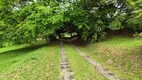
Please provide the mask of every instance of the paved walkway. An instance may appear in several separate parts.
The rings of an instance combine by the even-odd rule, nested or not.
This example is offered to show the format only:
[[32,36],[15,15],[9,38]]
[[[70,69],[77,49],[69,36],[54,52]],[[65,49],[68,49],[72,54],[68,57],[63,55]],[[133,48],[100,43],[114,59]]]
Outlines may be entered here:
[[62,80],[75,80],[73,75],[73,71],[71,69],[70,71],[69,62],[66,56],[66,52],[63,46],[63,42],[61,42],[60,47],[60,68],[61,76]]
[[99,73],[106,77],[108,80],[120,80],[120,79],[116,74],[105,68],[99,63],[93,60],[86,55],[84,54],[86,53],[84,53],[75,46],[74,45],[70,43],[75,49],[84,59],[95,67]]

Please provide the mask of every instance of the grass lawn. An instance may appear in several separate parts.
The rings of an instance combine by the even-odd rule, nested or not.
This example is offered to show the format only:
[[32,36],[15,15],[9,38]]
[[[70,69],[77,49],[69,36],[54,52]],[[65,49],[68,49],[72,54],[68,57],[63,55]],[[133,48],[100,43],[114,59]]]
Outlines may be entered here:
[[[59,42],[55,42],[50,44],[45,44],[45,42],[38,42],[37,44],[31,45],[26,44],[22,45],[15,45],[3,48],[0,48],[0,80],[51,80],[59,80],[60,74],[60,67],[59,52],[60,54]],[[124,37],[111,37],[105,41],[98,43],[91,44],[87,46],[76,46],[80,49],[93,59],[99,62],[106,67],[120,76],[122,79],[127,80],[142,80],[142,40],[128,37],[122,38]],[[65,44],[64,46],[67,53],[67,57],[70,63],[70,66],[74,73],[75,79],[78,80],[106,80],[106,78],[99,73],[97,71],[94,67],[82,58],[70,44],[66,43]]]
[[[31,46],[33,47],[19,49],[19,47],[17,46],[12,47],[8,47],[7,50],[11,50],[12,51],[6,51],[7,48],[0,49],[1,50],[5,51],[7,52],[1,53],[0,54],[0,80],[58,80],[59,76],[60,76],[59,61],[59,47],[58,43],[54,43],[46,45]],[[17,50],[12,50],[14,49],[16,49]]]
[[95,68],[81,57],[75,50],[71,45],[67,44],[64,45],[64,46],[67,53],[67,57],[70,63],[70,66],[74,73],[75,79],[78,80],[107,80],[103,77],[105,76],[103,76],[97,72]]
[[46,44],[46,41],[42,40],[38,41],[37,42],[32,44],[28,44],[16,45],[12,45],[7,47],[1,48],[0,49],[0,53],[6,52],[9,51],[23,48],[28,47],[30,47],[38,45]]
[[138,40],[134,38],[126,37],[121,37],[117,36],[119,37],[112,37],[103,42],[97,43],[92,44],[85,47],[81,46],[76,46],[80,49],[93,59],[99,62],[103,65],[107,67],[109,69],[116,73],[125,80],[142,80],[142,40]]

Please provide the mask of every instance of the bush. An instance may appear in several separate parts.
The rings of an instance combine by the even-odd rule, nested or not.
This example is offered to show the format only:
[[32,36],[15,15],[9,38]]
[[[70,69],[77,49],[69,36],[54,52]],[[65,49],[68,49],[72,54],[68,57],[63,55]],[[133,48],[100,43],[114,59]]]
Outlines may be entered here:
[[137,31],[133,36],[138,39],[142,38],[142,32],[138,33]]

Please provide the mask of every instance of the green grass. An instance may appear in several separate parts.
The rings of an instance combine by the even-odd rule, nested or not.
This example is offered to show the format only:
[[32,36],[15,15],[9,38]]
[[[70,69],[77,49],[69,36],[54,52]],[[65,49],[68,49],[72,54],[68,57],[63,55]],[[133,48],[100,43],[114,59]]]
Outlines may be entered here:
[[[0,80],[50,80],[59,80],[60,72],[59,51],[60,53],[59,46],[59,42],[55,42],[48,45],[41,41],[33,45],[26,44],[22,45],[15,45],[3,48],[0,48]],[[117,74],[123,79],[126,80],[142,80],[142,48],[142,40],[138,40],[134,38],[124,37],[126,38],[120,37],[112,37],[103,42],[97,43],[92,44],[85,47],[77,46],[80,49],[93,59],[101,63],[101,64]],[[97,72],[97,70],[90,64],[82,58],[71,45],[67,44],[64,45],[65,49],[67,52],[67,56],[70,63],[70,66],[74,73],[75,79],[78,80],[106,80],[106,78]]]
[[138,40],[134,38],[126,37],[112,37],[103,42],[91,44],[91,45],[84,47],[78,46],[78,48],[79,48],[83,51],[89,56],[93,59],[99,62],[103,65],[110,69],[111,70],[116,73],[125,80],[142,80],[142,40],[140,39]]
[[[8,49],[13,51],[8,51],[0,54],[0,80],[47,80],[58,80],[60,75],[59,62],[59,47],[58,43],[53,43],[53,44],[38,46],[33,46],[29,48],[25,48],[19,49],[18,45],[17,47],[18,49],[15,48],[16,50],[10,49]],[[1,48],[0,50],[2,50]]]
[[27,47],[30,47],[38,45],[46,44],[46,41],[40,40],[42,41],[37,41],[37,42],[32,44],[28,44],[16,45],[12,45],[7,47],[1,48],[0,49],[0,53],[1,53],[12,50],[19,49]]
[[97,70],[90,64],[82,58],[83,57],[79,55],[71,45],[65,44],[65,46],[64,46],[67,53],[67,57],[70,63],[70,66],[74,73],[75,79],[78,80],[107,80],[103,77],[105,76],[103,76],[97,72]]

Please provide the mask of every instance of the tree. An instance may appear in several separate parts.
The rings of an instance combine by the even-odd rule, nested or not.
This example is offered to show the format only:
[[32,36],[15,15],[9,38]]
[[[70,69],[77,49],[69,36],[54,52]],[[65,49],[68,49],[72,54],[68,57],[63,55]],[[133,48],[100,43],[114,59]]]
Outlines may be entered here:
[[0,5],[0,31],[0,39],[1,39],[0,43],[3,44],[16,44],[27,43],[36,42],[37,37],[42,37],[46,39],[47,40],[51,40],[51,38],[58,36],[60,37],[62,33],[66,32],[71,33],[76,32],[79,38],[86,42],[87,43],[98,42],[102,41],[105,37],[105,29],[107,28],[115,30],[118,29],[122,29],[126,27],[130,28],[136,31],[141,32],[142,28],[141,29],[142,22],[141,24],[142,15],[141,17],[142,12],[141,5],[142,1],[140,0],[135,1],[131,0],[12,0],[8,1],[4,0],[1,0]]

